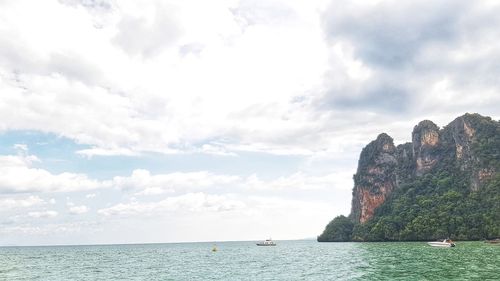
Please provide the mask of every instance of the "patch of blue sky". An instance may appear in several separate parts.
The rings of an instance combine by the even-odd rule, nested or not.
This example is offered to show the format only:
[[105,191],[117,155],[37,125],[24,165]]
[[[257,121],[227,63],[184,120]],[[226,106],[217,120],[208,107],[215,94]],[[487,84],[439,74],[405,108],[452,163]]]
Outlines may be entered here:
[[91,145],[79,144],[68,138],[49,133],[34,131],[6,131],[0,134],[0,155],[14,155],[20,152],[15,147],[16,143],[26,145],[30,154],[37,156],[42,162],[33,163],[34,167],[43,168],[54,174],[65,172],[83,173],[94,179],[110,179],[115,176],[128,176],[136,169],[147,169],[153,174],[160,174],[176,172],[186,172],[207,171],[212,173],[245,176],[256,174],[262,179],[270,179],[288,175],[296,171],[304,160],[304,156],[288,155],[279,155],[257,152],[238,152],[236,156],[230,156],[202,153],[171,154],[151,153],[143,153],[137,156],[96,156],[88,157],[80,155],[77,151],[90,148]]

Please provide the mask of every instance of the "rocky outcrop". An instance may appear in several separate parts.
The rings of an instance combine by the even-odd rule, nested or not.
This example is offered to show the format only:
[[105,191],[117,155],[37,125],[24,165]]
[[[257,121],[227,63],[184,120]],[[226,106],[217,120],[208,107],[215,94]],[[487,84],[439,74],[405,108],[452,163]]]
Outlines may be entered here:
[[439,135],[439,127],[431,121],[425,120],[419,123],[414,129],[412,134],[413,156],[416,162],[416,167],[415,172],[417,175],[421,175],[431,169],[438,162],[439,158],[438,148],[440,144]]
[[477,191],[489,180],[495,177],[499,172],[497,161],[499,157],[497,154],[492,155],[481,151],[482,147],[487,146],[484,141],[500,137],[500,122],[491,119],[477,114],[466,114],[457,118],[442,129],[431,121],[425,120],[414,127],[412,134],[412,142],[394,146],[393,139],[385,133],[381,134],[362,150],[358,163],[358,168],[354,178],[353,194],[350,218],[357,222],[363,223],[369,220],[374,216],[376,208],[383,204],[390,194],[402,184],[410,182],[436,170],[445,171],[462,177],[467,181],[471,191]]
[[473,126],[467,122],[465,116],[457,118],[453,121],[447,126],[451,132],[452,137],[455,144],[455,156],[456,160],[460,163],[460,169],[463,171],[470,169],[474,162],[473,156],[471,150],[472,141],[475,134],[475,130],[471,127]]
[[475,114],[467,114],[457,118],[442,130],[451,136],[452,144],[455,149],[454,151],[455,161],[461,171],[470,176],[470,187],[472,191],[476,191],[487,181],[493,178],[498,171],[496,167],[492,166],[486,160],[490,156],[480,152],[481,148],[484,144],[485,135],[489,134],[494,136],[500,134],[500,130],[498,127],[498,123],[488,118]]
[[354,177],[355,186],[353,192],[351,216],[355,218],[357,221],[364,222],[372,217],[375,209],[384,202],[388,194],[390,194],[396,186],[396,182],[397,178],[396,174],[397,158],[397,150],[393,143],[393,139],[384,133],[379,135],[375,141],[373,141],[363,149],[359,160],[357,173]]
[[405,182],[412,178],[413,174],[407,171],[413,171],[415,168],[415,163],[413,153],[413,143],[406,143],[397,146],[397,154],[396,156],[398,169],[397,170],[397,183],[398,187],[401,182]]

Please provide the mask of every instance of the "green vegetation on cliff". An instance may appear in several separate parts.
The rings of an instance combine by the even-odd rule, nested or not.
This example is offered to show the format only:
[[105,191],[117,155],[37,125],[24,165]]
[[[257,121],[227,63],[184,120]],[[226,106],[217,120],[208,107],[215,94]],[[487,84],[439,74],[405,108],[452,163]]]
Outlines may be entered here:
[[[441,239],[447,237],[458,240],[475,240],[500,237],[500,122],[475,114],[465,114],[440,130],[430,121],[421,122],[414,130],[412,143],[400,145],[394,153],[377,149],[373,141],[361,154],[353,192],[353,208],[349,217],[339,216],[332,220],[318,238],[319,242],[330,241],[412,241]],[[372,185],[377,186],[377,180],[389,176],[394,176],[396,172],[397,180],[384,180],[384,186],[392,187],[384,194],[374,192]],[[398,161],[394,168],[384,169],[388,162],[380,160],[392,156]],[[379,205],[369,206],[370,202],[382,198],[383,202]],[[383,143],[392,143],[392,140],[384,140]],[[370,212],[365,211],[371,207],[375,208]]]
[[327,242],[325,241],[335,242],[350,241],[354,225],[351,219],[341,215],[333,219],[327,226],[323,234],[317,237],[319,242]]
[[[460,180],[444,174],[438,175],[428,175],[413,183],[404,185],[394,192],[385,203],[376,209],[374,217],[370,220],[363,224],[355,224],[350,238],[341,241],[355,240],[360,241],[398,241],[433,240],[448,237],[458,240],[473,240],[500,237],[500,176],[494,179],[477,191],[471,191]],[[335,232],[330,229],[324,233]],[[332,241],[330,238],[322,241]]]

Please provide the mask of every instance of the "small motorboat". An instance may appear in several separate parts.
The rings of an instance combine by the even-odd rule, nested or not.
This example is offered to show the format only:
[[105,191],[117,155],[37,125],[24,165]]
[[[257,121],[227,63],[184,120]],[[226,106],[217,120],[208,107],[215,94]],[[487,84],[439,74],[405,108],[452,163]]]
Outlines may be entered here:
[[445,239],[442,241],[428,242],[429,245],[435,247],[454,247],[457,245],[450,239]]
[[256,243],[257,246],[276,246],[276,243],[271,239],[265,239],[267,240]]

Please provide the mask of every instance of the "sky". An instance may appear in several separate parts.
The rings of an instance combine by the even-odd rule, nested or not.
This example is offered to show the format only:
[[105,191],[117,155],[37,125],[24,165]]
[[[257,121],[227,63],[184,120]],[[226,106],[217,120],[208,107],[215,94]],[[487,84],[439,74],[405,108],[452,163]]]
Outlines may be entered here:
[[393,137],[396,144],[410,141],[413,126],[427,118],[442,127],[468,111],[500,119],[500,5],[499,1],[429,0],[417,1],[321,0],[115,1],[111,0],[7,1],[0,1],[0,245],[36,245],[176,242],[315,238],[335,215],[349,215],[354,174],[361,149],[383,131]]

